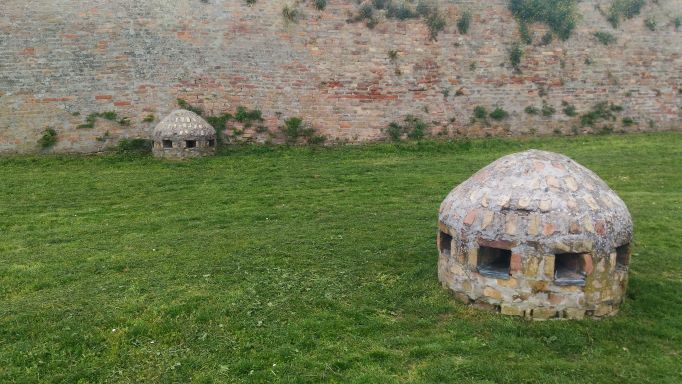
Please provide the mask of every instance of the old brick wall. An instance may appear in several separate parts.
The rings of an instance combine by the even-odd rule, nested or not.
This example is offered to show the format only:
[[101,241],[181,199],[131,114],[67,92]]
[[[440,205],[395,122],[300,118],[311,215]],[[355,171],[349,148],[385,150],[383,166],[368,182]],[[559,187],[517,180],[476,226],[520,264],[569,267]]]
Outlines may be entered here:
[[[511,69],[508,52],[513,42],[519,41],[518,27],[503,1],[438,1],[449,22],[436,41],[429,41],[427,27],[419,20],[399,21],[383,20],[372,30],[360,23],[347,23],[348,13],[356,9],[354,0],[329,0],[324,12],[302,2],[297,8],[305,15],[296,23],[287,23],[282,16],[282,7],[294,0],[259,0],[250,8],[241,0],[116,1],[92,0],[17,1],[5,0],[0,4],[0,153],[39,151],[37,140],[46,126],[56,129],[60,137],[54,151],[96,152],[124,137],[149,137],[156,122],[175,108],[178,97],[213,113],[232,112],[241,105],[262,110],[269,129],[276,133],[286,117],[301,116],[328,137],[356,142],[384,138],[383,128],[411,113],[429,122],[431,135],[464,136],[569,133],[583,130],[577,117],[568,117],[561,112],[561,101],[573,104],[581,114],[598,102],[608,100],[624,107],[618,118],[632,117],[637,123],[627,128],[618,120],[612,128],[629,131],[679,128],[682,117],[682,32],[675,29],[672,19],[682,13],[682,0],[663,0],[647,5],[639,17],[626,21],[615,31],[595,9],[596,2],[606,7],[608,1],[580,1],[582,17],[571,39],[544,46],[537,44],[526,46],[520,74]],[[503,107],[511,116],[502,122],[470,123],[474,106]],[[131,119],[130,127],[100,119],[93,129],[77,129],[89,113],[111,111]],[[474,17],[468,34],[460,36],[454,23],[464,10],[470,10]],[[556,107],[557,113],[549,117],[526,115],[524,108],[531,105],[541,109],[543,102]],[[591,34],[600,30],[611,32],[618,38],[617,43],[604,47]],[[644,27],[644,17],[655,17],[658,24],[655,32]],[[543,32],[543,25],[533,25],[536,41]],[[155,122],[142,122],[150,113],[156,116]],[[397,60],[388,57],[391,50],[398,51]]]

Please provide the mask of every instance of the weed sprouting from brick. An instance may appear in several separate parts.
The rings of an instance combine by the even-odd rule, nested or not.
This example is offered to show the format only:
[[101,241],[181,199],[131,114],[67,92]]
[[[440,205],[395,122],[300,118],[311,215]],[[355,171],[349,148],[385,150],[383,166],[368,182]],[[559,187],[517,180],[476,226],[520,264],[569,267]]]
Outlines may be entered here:
[[577,111],[575,106],[565,101],[562,102],[563,110],[563,111],[566,116],[573,117],[577,115]]
[[601,31],[597,31],[593,33],[593,35],[597,41],[604,45],[610,45],[616,42],[617,41],[616,37],[612,34],[608,32]]
[[609,10],[605,14],[606,18],[613,28],[617,28],[623,19],[630,19],[640,14],[641,10],[645,4],[645,0],[612,0]]
[[637,124],[637,123],[633,118],[629,117],[623,117],[621,121],[623,125],[623,126],[628,127],[632,126]]
[[429,40],[436,40],[439,33],[445,29],[447,22],[444,13],[440,11],[435,2],[422,0],[416,3],[405,1],[383,0],[374,0],[369,2],[359,2],[357,10],[347,21],[350,23],[357,22],[363,22],[370,28],[376,26],[382,16],[388,19],[392,19],[402,21],[410,19],[421,19],[427,27],[429,31]]
[[203,116],[204,112],[201,108],[195,107],[189,104],[186,100],[182,99],[178,98],[180,99],[177,99],[177,103],[180,108],[193,112],[201,116],[202,114]]
[[486,119],[487,115],[487,111],[485,107],[483,106],[475,106],[473,112],[473,118],[476,120],[482,120]]
[[285,135],[287,144],[294,145],[304,143],[304,144],[317,145],[323,144],[326,140],[324,136],[317,134],[315,129],[310,125],[305,123],[303,119],[299,117],[291,117],[285,120],[285,124],[282,128],[282,133]]
[[616,117],[615,113],[623,110],[622,106],[611,103],[607,101],[601,101],[603,102],[596,103],[589,112],[582,114],[580,118],[582,127],[589,126],[593,127],[598,123],[602,121],[615,121]]
[[315,0],[314,4],[316,9],[321,11],[325,9],[327,5],[327,0]]
[[457,27],[460,34],[467,34],[471,25],[472,15],[470,11],[464,11],[457,21]]
[[521,44],[516,43],[514,44],[513,44],[509,52],[509,55],[510,63],[512,66],[517,72],[520,71],[520,67],[522,56],[523,58],[524,53],[520,45]]
[[114,122],[118,123],[121,126],[130,126],[131,122],[129,117],[119,117],[117,113],[113,111],[104,111],[106,112],[93,113],[89,114],[86,118],[84,123],[77,126],[78,129],[90,129],[94,128],[96,121],[100,118]]
[[509,113],[502,108],[501,107],[497,107],[488,115],[493,119],[499,121],[505,119],[509,116]]
[[385,130],[387,136],[391,141],[398,142],[404,139],[419,140],[423,139],[427,135],[428,124],[420,118],[413,115],[407,115],[404,119],[402,124],[394,122],[390,123]]
[[282,8],[282,12],[281,13],[285,21],[285,23],[297,23],[301,17],[301,13],[295,6],[291,6],[287,4]]
[[58,135],[55,129],[48,127],[43,131],[41,136],[38,141],[40,148],[44,149],[48,149],[52,147],[56,144],[58,139]]
[[543,116],[548,117],[554,115],[556,111],[556,108],[549,104],[545,103],[544,102],[541,111]]
[[116,147],[116,151],[118,154],[129,155],[147,155],[151,154],[152,150],[153,141],[148,139],[135,138],[133,139],[123,139],[119,141]]
[[538,115],[540,111],[537,107],[532,106],[528,106],[524,109],[525,113],[526,113],[530,115]]
[[527,24],[534,23],[541,23],[547,25],[553,33],[557,35],[562,40],[567,40],[571,35],[577,24],[578,17],[577,0],[511,0],[509,3],[509,9],[517,20],[519,24],[520,28],[526,28]]

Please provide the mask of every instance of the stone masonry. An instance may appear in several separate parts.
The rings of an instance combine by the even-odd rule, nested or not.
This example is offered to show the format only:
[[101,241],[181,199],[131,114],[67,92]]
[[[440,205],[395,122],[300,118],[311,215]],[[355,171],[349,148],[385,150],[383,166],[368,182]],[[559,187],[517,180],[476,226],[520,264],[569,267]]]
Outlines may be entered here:
[[[507,1],[436,0],[448,23],[433,42],[423,20],[382,20],[373,28],[346,21],[358,7],[355,0],[329,0],[326,9],[318,12],[309,2],[258,0],[250,7],[242,0],[120,1],[96,0],[61,0],[32,2],[4,0],[0,6],[0,153],[38,152],[37,140],[47,126],[59,132],[55,152],[94,152],[116,143],[120,138],[149,137],[158,119],[177,108],[176,99],[181,98],[213,114],[235,111],[238,106],[261,110],[275,141],[283,139],[279,129],[287,117],[299,116],[329,138],[352,142],[384,139],[384,127],[411,114],[429,123],[430,134],[446,137],[589,133],[602,127],[581,127],[579,117],[562,114],[562,101],[574,105],[580,114],[604,100],[623,106],[617,120],[609,123],[615,131],[637,131],[679,128],[682,114],[682,31],[676,30],[672,19],[682,14],[682,2],[675,0],[648,1],[641,14],[613,29],[595,7],[608,8],[609,0],[579,1],[581,18],[570,40],[539,44],[546,27],[532,24],[533,44],[525,46],[520,71],[514,71],[509,61],[509,48],[520,39],[517,24],[506,7]],[[89,114],[112,111],[131,120],[130,126],[98,118],[93,129],[77,129]],[[476,105],[491,109],[502,107],[511,115],[502,121],[470,121]],[[455,23],[464,11],[470,11],[474,17],[468,34],[459,34]],[[526,106],[542,107],[543,103],[556,109],[553,116],[525,114]],[[608,31],[618,39],[613,45],[602,45],[592,36],[595,31]],[[301,17],[294,23],[281,16],[285,5],[297,8]],[[648,30],[643,23],[645,16],[657,19],[656,31]],[[623,117],[633,118],[629,124],[620,124]]]
[[437,241],[439,251],[438,278],[459,300],[506,314],[536,319],[601,317],[615,314],[623,300],[626,289],[633,228],[631,217],[625,204],[597,175],[565,156],[543,151],[532,150],[500,158],[455,188],[442,203],[439,213],[439,231]]
[[155,128],[153,134],[153,152],[156,157],[172,159],[181,159],[204,156],[214,154],[216,150],[216,133],[213,127],[209,125],[206,121],[195,113],[190,111],[180,109],[174,111],[160,122]]

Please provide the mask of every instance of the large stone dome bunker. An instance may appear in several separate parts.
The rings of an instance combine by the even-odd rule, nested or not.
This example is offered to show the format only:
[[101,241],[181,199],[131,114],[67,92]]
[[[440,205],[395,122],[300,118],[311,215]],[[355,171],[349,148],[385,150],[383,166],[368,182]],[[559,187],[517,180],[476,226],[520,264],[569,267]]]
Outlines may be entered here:
[[187,110],[178,109],[172,112],[161,121],[155,128],[153,134],[153,152],[155,156],[165,158],[178,159],[196,157],[208,155],[215,153],[216,143],[216,133],[214,128],[201,117],[195,113]]
[[531,150],[501,157],[452,190],[442,203],[439,212],[439,228],[437,243],[439,251],[438,276],[443,285],[452,291],[457,299],[506,314],[535,319],[601,317],[616,314],[626,291],[633,228],[631,216],[624,202],[594,173],[566,156],[544,151]]

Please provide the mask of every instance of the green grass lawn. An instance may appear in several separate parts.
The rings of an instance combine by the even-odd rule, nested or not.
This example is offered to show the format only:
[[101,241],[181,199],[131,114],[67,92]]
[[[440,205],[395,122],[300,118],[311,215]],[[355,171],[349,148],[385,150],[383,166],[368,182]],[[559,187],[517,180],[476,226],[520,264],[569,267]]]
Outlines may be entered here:
[[[408,382],[516,383],[681,383],[682,379],[682,133],[644,135],[600,136],[505,141],[497,140],[324,148],[240,149],[216,157],[183,162],[167,162],[146,158],[62,156],[0,158],[0,383],[278,382],[301,383],[334,382],[377,383]],[[455,302],[437,280],[436,220],[439,203],[454,186],[497,157],[532,147],[564,153],[598,173],[628,204],[636,225],[628,296],[619,316],[605,320],[531,322],[479,311]]]

